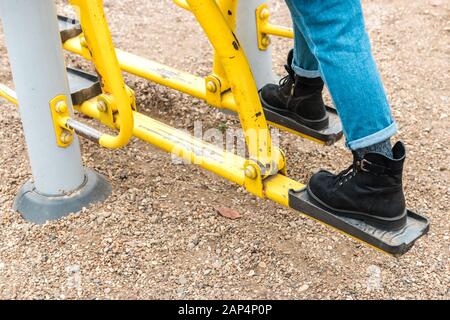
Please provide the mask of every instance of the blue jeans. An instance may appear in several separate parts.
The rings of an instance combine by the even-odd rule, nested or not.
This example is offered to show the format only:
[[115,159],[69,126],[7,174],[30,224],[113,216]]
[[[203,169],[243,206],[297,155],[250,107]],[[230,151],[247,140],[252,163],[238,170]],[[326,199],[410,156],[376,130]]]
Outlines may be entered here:
[[293,18],[295,35],[295,43],[293,69],[300,76],[312,78],[321,76],[329,90],[343,125],[348,147],[353,150],[367,147],[386,140],[396,134],[397,130],[376,64],[372,55],[369,37],[366,31],[362,8],[360,0],[286,0]]

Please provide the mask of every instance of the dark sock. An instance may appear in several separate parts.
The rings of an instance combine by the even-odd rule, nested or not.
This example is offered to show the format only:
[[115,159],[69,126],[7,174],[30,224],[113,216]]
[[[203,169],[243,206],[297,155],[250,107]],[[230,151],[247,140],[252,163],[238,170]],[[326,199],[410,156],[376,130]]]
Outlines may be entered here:
[[388,139],[386,140],[381,142],[364,148],[358,149],[355,151],[358,156],[358,157],[362,159],[367,153],[379,153],[384,155],[389,158],[393,158],[392,147],[391,141],[392,140]]

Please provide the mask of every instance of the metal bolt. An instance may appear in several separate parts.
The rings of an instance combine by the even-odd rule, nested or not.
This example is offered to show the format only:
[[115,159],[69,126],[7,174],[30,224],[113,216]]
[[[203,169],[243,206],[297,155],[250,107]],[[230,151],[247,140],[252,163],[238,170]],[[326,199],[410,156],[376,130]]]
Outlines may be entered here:
[[265,34],[261,40],[262,45],[265,47],[269,47],[271,43],[271,40],[269,36],[266,35]]
[[103,100],[99,100],[97,103],[97,109],[101,112],[106,112],[108,109],[107,103]]
[[65,101],[61,101],[57,103],[55,107],[56,112],[63,114],[68,112],[68,107]]
[[255,168],[253,166],[249,165],[245,170],[245,174],[247,178],[251,179],[255,179],[257,176],[257,172]]
[[86,39],[84,35],[81,35],[79,41],[80,39],[80,45],[83,47],[87,48],[88,46]]
[[270,10],[266,8],[262,9],[264,10],[261,10],[260,14],[260,18],[264,20],[269,18],[270,16]]
[[61,132],[60,138],[61,142],[65,144],[70,144],[73,140],[73,134],[69,131],[65,130]]
[[207,87],[206,85],[208,91],[214,93],[217,91],[217,87],[215,83],[212,81],[208,81],[207,83]]

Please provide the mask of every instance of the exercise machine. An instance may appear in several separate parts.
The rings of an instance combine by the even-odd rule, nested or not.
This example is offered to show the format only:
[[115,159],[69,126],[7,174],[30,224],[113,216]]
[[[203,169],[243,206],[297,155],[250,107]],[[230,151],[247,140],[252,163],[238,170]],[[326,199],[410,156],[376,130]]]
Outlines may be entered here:
[[[274,25],[270,21],[270,10],[265,0],[173,0],[174,3],[194,15],[214,48],[213,71],[206,77],[199,77],[115,48],[105,16],[102,0],[69,0],[79,15],[77,21],[57,15],[53,0],[0,0],[0,10],[16,91],[0,84],[0,95],[12,103],[19,105],[33,176],[21,189],[14,202],[14,207],[28,220],[39,223],[60,218],[85,206],[105,199],[112,190],[105,178],[82,165],[78,137],[83,137],[110,149],[126,147],[131,138],[135,137],[193,163],[241,186],[257,197],[269,199],[336,229],[379,250],[395,255],[405,254],[429,228],[428,219],[408,210],[407,224],[402,230],[392,231],[378,229],[361,221],[339,216],[323,208],[307,195],[304,184],[287,177],[285,154],[273,144],[269,126],[273,126],[285,131],[324,145],[330,145],[342,138],[342,128],[335,110],[329,107],[330,126],[320,131],[311,130],[290,119],[263,109],[257,92],[266,84],[276,81],[272,68],[271,36],[294,38],[291,29]],[[143,114],[138,111],[133,90],[125,84],[122,72],[126,72],[203,100],[211,106],[230,111],[239,118],[248,150],[248,156],[242,157],[201,140]],[[95,67],[96,75],[65,67],[62,48],[92,62]],[[85,115],[116,131],[117,135],[110,135],[79,120],[77,113]]]

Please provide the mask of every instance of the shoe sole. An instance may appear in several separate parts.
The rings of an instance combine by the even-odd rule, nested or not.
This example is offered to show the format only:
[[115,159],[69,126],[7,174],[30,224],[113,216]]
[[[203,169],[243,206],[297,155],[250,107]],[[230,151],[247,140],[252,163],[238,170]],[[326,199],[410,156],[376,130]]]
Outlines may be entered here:
[[365,213],[361,212],[353,211],[342,210],[334,208],[328,205],[318,198],[311,190],[308,185],[307,190],[308,194],[312,199],[325,208],[335,214],[339,216],[346,217],[363,221],[372,226],[389,231],[394,231],[399,230],[405,227],[407,222],[407,209],[400,215],[396,217],[390,218],[386,218]]
[[291,111],[274,107],[267,103],[260,94],[260,99],[262,104],[265,109],[268,109],[279,114],[290,118],[293,119],[299,123],[317,131],[323,130],[329,126],[329,116],[327,115],[321,119],[315,120],[306,119]]

